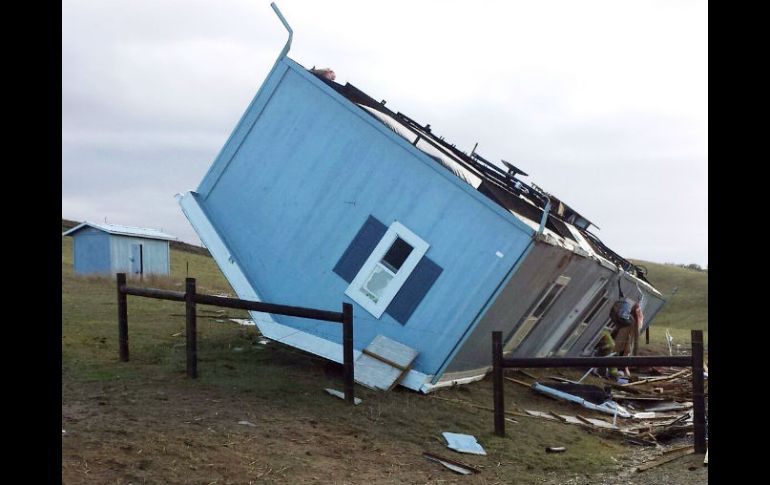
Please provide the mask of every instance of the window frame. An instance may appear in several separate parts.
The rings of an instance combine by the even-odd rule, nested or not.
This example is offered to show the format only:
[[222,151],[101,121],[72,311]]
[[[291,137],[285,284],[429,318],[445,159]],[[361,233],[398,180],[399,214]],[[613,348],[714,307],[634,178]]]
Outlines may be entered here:
[[567,355],[572,349],[583,334],[609,301],[609,295],[606,290],[596,294],[592,305],[588,306],[579,319],[578,323],[560,345],[555,349],[554,355],[559,356]]
[[587,345],[580,355],[585,356],[589,356],[594,354],[596,349],[596,345],[601,337],[602,333],[606,330],[611,333],[615,329],[616,325],[612,320],[612,318],[608,316],[606,319],[605,323],[592,339],[589,345]]
[[[571,277],[560,275],[548,285],[548,287],[540,294],[535,303],[531,306],[525,317],[521,318],[521,323],[512,333],[504,345],[503,352],[505,354],[511,353],[519,347],[527,337],[547,314],[562,294],[571,280]],[[557,291],[540,314],[538,317],[534,315],[535,312],[556,286],[560,286]]]
[[[398,221],[394,221],[389,227],[345,291],[345,294],[376,318],[380,318],[425,254],[430,247],[430,245],[408,228]],[[414,248],[399,269],[388,283],[381,296],[376,303],[364,294],[361,289],[378,264],[386,268],[381,262],[387,252],[399,237]]]

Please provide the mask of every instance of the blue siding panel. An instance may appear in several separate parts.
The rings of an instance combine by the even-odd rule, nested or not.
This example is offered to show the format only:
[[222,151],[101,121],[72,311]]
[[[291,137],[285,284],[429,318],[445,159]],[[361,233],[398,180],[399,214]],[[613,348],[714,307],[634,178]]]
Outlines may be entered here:
[[373,216],[369,216],[344,253],[332,270],[347,282],[351,283],[374,249],[387,231],[387,227]]
[[73,234],[73,263],[75,274],[108,274],[110,271],[110,249],[109,236],[107,233],[91,228],[85,228]]
[[418,306],[423,300],[443,270],[434,262],[425,255],[420,261],[412,273],[407,279],[386,310],[386,313],[404,326]]
[[132,250],[132,246],[141,244],[142,248],[143,268],[144,275],[154,274],[158,274],[162,275],[169,274],[169,241],[115,235],[111,236],[112,260],[112,272],[125,272],[129,275],[134,273],[133,266],[139,267],[138,261],[132,261],[133,254]]
[[[208,190],[207,197],[199,202],[233,258],[264,301],[340,311],[341,302],[353,302],[355,323],[354,346],[361,350],[379,333],[418,350],[414,368],[425,373],[435,373],[472,323],[530,241],[532,230],[444,169],[360,109],[340,97],[320,81],[290,64],[288,71],[275,70],[269,97],[251,106],[257,113],[247,113],[243,119],[254,122],[243,139],[231,139],[238,146],[226,147],[200,187]],[[375,239],[361,224],[373,215],[385,227],[398,220],[430,245],[426,262],[403,299],[377,319],[343,294],[365,250],[349,249],[356,238]],[[341,344],[341,327],[332,324],[276,315],[277,322]]]

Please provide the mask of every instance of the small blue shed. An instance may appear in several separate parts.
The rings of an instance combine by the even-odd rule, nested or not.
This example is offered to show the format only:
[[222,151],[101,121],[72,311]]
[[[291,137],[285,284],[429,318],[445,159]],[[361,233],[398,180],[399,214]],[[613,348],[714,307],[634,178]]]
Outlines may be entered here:
[[[288,44],[197,189],[177,196],[184,213],[240,298],[334,310],[344,301],[354,307],[354,355],[359,359],[381,336],[414,350],[418,354],[398,383],[422,392],[482,378],[491,365],[491,331],[503,331],[505,353],[516,356],[575,355],[590,353],[603,328],[610,324],[609,311],[621,285],[625,294],[640,296],[648,325],[663,303],[662,295],[644,278],[645,271],[613,252],[588,230],[593,224],[561,200],[520,177],[528,175],[512,165],[490,163],[474,148],[469,155],[433,132],[432,128],[389,108],[352,85],[335,83],[330,71],[307,69],[287,57]],[[251,312],[262,334],[274,340],[340,362],[342,358],[341,329],[329,323]]]
[[63,236],[73,236],[73,266],[76,274],[113,274],[119,272],[137,276],[152,274],[165,275],[170,274],[170,259],[169,242],[178,238],[154,229],[132,227],[103,223],[85,222],[63,233]]

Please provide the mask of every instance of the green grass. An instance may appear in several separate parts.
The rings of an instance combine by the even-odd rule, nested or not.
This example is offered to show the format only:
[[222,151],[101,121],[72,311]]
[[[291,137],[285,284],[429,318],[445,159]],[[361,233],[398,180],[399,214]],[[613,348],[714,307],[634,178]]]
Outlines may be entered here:
[[691,338],[690,333],[692,329],[704,331],[704,341],[708,344],[708,272],[684,268],[672,265],[661,264],[638,260],[631,260],[635,264],[642,265],[648,269],[647,278],[663,295],[666,302],[653,321],[650,331],[650,344],[657,353],[668,353],[664,332],[668,329],[674,340],[674,344],[680,344],[684,348],[689,348]]
[[[677,266],[660,264],[643,261],[634,261],[635,264],[640,264],[648,268],[648,279],[663,295],[667,302],[655,318],[655,325],[674,329],[693,329],[708,330],[708,272],[682,268]],[[673,293],[674,288],[678,288],[677,293]]]
[[[168,393],[192,407],[195,415],[216,409],[228,427],[239,419],[227,414],[229,408],[271,416],[272,421],[295,423],[317,422],[340,434],[331,441],[361,432],[386,454],[384,459],[412,463],[399,480],[429,481],[436,468],[420,459],[422,449],[451,456],[443,444],[442,431],[473,433],[487,449],[488,457],[457,457],[486,469],[469,483],[492,481],[529,483],[546,474],[569,476],[603,472],[616,465],[614,459],[628,452],[617,440],[590,434],[578,427],[529,418],[518,418],[519,424],[509,423],[509,438],[494,437],[491,412],[399,389],[384,394],[356,386],[356,394],[365,401],[354,409],[322,392],[325,387],[342,388],[338,365],[280,344],[258,345],[258,330],[225,321],[224,316],[243,318],[247,313],[204,306],[198,306],[199,380],[185,379],[184,306],[178,302],[128,297],[130,363],[120,363],[117,358],[116,297],[114,277],[78,277],[72,271],[72,238],[62,237],[62,370],[63,404],[90,412],[83,441],[62,450],[68,478],[80,477],[79,460],[87,460],[92,474],[100,472],[105,484],[123,476],[119,470],[110,469],[102,451],[122,425],[121,417],[132,412],[131,402],[144,402],[127,426],[131,426],[136,448],[156,446],[144,441],[150,430],[162,429],[164,438],[174,443],[179,421],[172,406],[152,404]],[[210,293],[233,292],[211,257],[172,249],[171,276],[145,279],[141,284],[182,290],[185,274],[197,278],[200,291]],[[535,409],[573,415],[577,413],[592,415],[588,410],[545,398],[510,382],[505,389],[507,409]],[[436,396],[490,406],[492,393],[490,379],[437,392]],[[199,452],[206,463],[234,456],[206,433],[197,436],[205,450]],[[285,429],[277,426],[271,431],[290,456],[299,445],[279,434]],[[350,451],[353,462],[368,460],[372,453],[356,447]],[[135,474],[156,482],[161,472],[132,468]],[[570,452],[555,455],[543,453],[546,446],[567,446]],[[78,436],[78,423],[71,417],[67,431]],[[271,465],[278,469],[283,455],[268,456]],[[250,451],[249,461],[259,460],[260,447]],[[301,482],[308,477],[292,474],[287,481]],[[105,396],[98,407],[90,395]],[[297,435],[313,432],[313,428],[300,428]],[[329,476],[328,480],[345,481],[345,476]],[[221,405],[210,402],[233,401],[237,404]],[[156,455],[156,463],[162,463],[163,456]],[[99,424],[107,412],[106,425]]]

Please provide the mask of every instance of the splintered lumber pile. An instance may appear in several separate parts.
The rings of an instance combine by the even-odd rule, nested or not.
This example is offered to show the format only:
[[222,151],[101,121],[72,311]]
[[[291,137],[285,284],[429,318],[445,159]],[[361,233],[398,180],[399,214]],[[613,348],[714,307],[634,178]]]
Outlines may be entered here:
[[[679,401],[684,400],[690,401],[692,398],[692,371],[690,368],[678,370],[671,368],[653,368],[654,373],[661,375],[656,376],[644,377],[636,381],[625,384],[613,385],[614,388],[624,393],[631,393],[640,396],[654,397],[657,396]],[[708,380],[704,380],[704,389],[706,396],[708,393]]]
[[684,447],[678,448],[667,451],[662,456],[655,460],[644,463],[636,468],[636,472],[642,472],[656,467],[694,453],[694,446],[686,446]]
[[[621,438],[627,442],[639,445],[651,446],[690,434],[694,431],[692,409],[692,369],[662,368],[649,368],[649,375],[627,384],[609,383],[612,388],[612,400],[619,401],[631,413],[631,417],[624,418],[619,415],[612,419],[606,416],[589,417],[585,415],[565,415],[528,409],[524,409],[519,412],[506,411],[506,414],[531,418],[548,420],[563,424],[581,426],[587,430]],[[505,380],[520,386],[532,389],[535,383],[548,379],[575,384],[575,389],[567,388],[566,393],[579,393],[583,391],[577,383],[569,380],[555,377],[540,378],[518,369],[516,377],[504,376]]]

